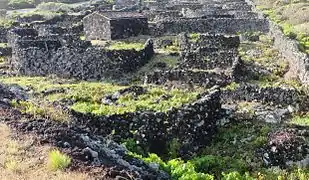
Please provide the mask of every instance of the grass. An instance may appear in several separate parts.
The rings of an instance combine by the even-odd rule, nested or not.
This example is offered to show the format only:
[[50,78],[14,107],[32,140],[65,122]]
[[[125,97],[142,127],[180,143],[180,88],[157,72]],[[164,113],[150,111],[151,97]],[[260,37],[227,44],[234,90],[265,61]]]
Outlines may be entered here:
[[64,13],[60,12],[55,12],[42,10],[36,9],[33,11],[32,11],[25,13],[14,12],[12,15],[12,18],[15,19],[18,17],[25,18],[25,17],[29,17],[37,15],[39,15],[45,18],[46,19],[51,19],[55,17],[59,16]]
[[38,10],[53,12],[69,12],[71,10],[71,6],[67,4],[58,2],[44,2],[40,3],[37,7]]
[[8,2],[8,6],[12,7],[17,9],[30,8],[34,7],[35,1],[33,0],[9,0]]
[[0,65],[6,62],[5,57],[1,57],[0,55]]
[[239,88],[240,85],[238,84],[239,83],[233,82],[223,88],[223,90],[229,90],[234,91],[238,88]]
[[7,47],[7,43],[0,43],[0,47]]
[[17,102],[13,100],[11,103],[14,107],[19,109],[22,111],[21,112],[33,115],[36,118],[47,118],[56,121],[62,122],[66,122],[70,121],[70,117],[69,112],[66,111],[59,107],[56,107],[50,104],[45,103],[47,102],[36,103],[27,101],[23,101]]
[[189,38],[191,42],[197,42],[198,40],[199,38],[200,40],[200,33],[191,33],[190,35],[189,33]]
[[59,170],[63,170],[68,167],[71,163],[71,158],[68,156],[62,153],[58,150],[51,150],[53,151],[49,152],[48,159],[48,167],[52,170],[54,171]]
[[280,3],[272,1],[259,0],[255,0],[259,6],[257,7],[260,9],[273,21],[280,25],[282,27],[284,34],[292,39],[296,39],[300,45],[300,50],[306,53],[309,53],[309,3],[304,1],[298,1],[286,3]]
[[0,18],[0,27],[10,28],[13,24],[14,22],[14,20],[5,18]]
[[[122,114],[130,112],[141,111],[155,111],[164,112],[168,111],[172,107],[176,107],[174,108],[180,107],[184,104],[194,101],[196,99],[197,93],[186,93],[180,90],[173,90],[168,92],[159,88],[151,88],[148,93],[135,97],[131,94],[124,95],[117,100],[117,105],[106,105],[98,103],[92,102],[83,102],[81,101],[74,104],[71,108],[76,111],[84,113],[92,113],[98,115],[103,115]],[[162,96],[170,96],[171,98],[169,99],[158,101]]]
[[179,57],[175,56],[168,55],[164,54],[162,54],[156,53],[149,62],[138,70],[135,74],[135,75],[139,77],[143,77],[146,74],[153,72],[158,69],[159,69],[156,65],[161,63],[165,63],[167,69],[172,69],[170,68],[176,67],[176,66],[178,62]]
[[309,126],[309,114],[305,115],[302,116],[298,115],[297,115],[293,117],[290,123],[296,125],[305,126]]
[[265,35],[261,35],[259,41],[255,42],[242,42],[240,45],[239,49],[238,49],[242,59],[246,63],[253,64],[254,66],[258,66],[262,67],[267,70],[271,74],[255,74],[256,77],[254,81],[250,81],[253,83],[256,83],[262,86],[267,85],[273,84],[274,86],[284,84],[285,80],[282,79],[288,71],[289,67],[288,61],[282,57],[278,50],[275,49],[271,46],[273,45],[272,41],[269,37]]
[[[27,102],[22,102],[16,105],[16,106],[29,113],[39,115],[43,115],[48,117],[52,117],[58,120],[66,119],[67,115],[66,112],[57,114],[58,111],[52,109],[48,104],[55,102],[64,100],[73,102],[73,106],[70,106],[73,110],[84,113],[92,113],[98,115],[103,115],[120,114],[128,112],[141,111],[159,111],[166,112],[172,107],[179,107],[184,104],[192,102],[196,99],[198,92],[190,92],[183,90],[176,89],[170,90],[165,90],[160,87],[151,87],[144,86],[147,92],[136,97],[131,93],[120,96],[119,99],[110,105],[105,105],[102,101],[106,96],[111,95],[120,90],[129,87],[127,86],[120,86],[115,84],[95,82],[75,81],[56,79],[51,81],[51,78],[37,77],[0,77],[0,82],[11,84],[17,84],[23,87],[31,88],[38,95],[35,97],[37,105]],[[57,92],[44,96],[41,93],[51,89],[61,89],[65,91]],[[169,98],[161,98],[164,96]]]
[[0,139],[1,143],[0,150],[0,179],[3,180],[32,179],[30,180],[54,180],[73,179],[77,180],[94,179],[86,173],[78,172],[52,171],[48,170],[46,166],[48,162],[48,154],[50,151],[51,147],[47,145],[39,145],[35,143],[35,139],[33,136],[27,135],[18,134],[18,139],[14,138],[14,134],[8,126],[0,123]]
[[136,43],[132,42],[134,43],[130,42],[131,43],[123,42],[113,42],[112,44],[107,47],[107,49],[112,50],[128,50],[135,49],[137,51],[142,50],[144,48],[144,44],[142,43]]

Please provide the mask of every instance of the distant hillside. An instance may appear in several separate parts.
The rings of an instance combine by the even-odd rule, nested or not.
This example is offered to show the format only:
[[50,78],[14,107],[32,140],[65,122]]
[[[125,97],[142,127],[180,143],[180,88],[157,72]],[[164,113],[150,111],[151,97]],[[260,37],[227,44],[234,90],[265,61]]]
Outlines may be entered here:
[[305,0],[283,1],[285,0],[255,0],[256,4],[257,4],[259,9],[263,10],[264,13],[268,15],[271,19],[281,25],[286,35],[292,38],[296,38],[302,46],[302,50],[309,53],[309,1]]

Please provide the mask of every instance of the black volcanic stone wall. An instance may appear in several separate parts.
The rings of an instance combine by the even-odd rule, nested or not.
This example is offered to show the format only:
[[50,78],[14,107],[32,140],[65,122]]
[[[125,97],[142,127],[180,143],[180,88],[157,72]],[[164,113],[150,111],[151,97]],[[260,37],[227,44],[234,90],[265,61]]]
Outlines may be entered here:
[[38,32],[39,36],[47,36],[55,34],[60,35],[72,34],[73,35],[81,35],[83,32],[83,26],[82,24],[74,26],[66,27],[56,26],[58,25],[52,25],[40,24],[38,25],[34,25],[34,27]]
[[143,49],[139,51],[133,50],[106,50],[96,47],[91,46],[90,42],[79,40],[77,36],[74,40],[70,35],[63,38],[55,38],[58,36],[52,36],[50,37],[41,37],[16,40],[14,43],[12,57],[12,67],[17,70],[20,74],[31,75],[42,75],[55,74],[62,77],[74,77],[80,79],[98,79],[111,78],[120,76],[124,73],[130,72],[147,63],[154,53],[152,40],[147,41]]
[[182,18],[184,19],[172,20],[162,20],[157,22],[156,29],[157,30],[153,31],[154,35],[161,34],[177,34],[183,32],[208,33],[206,32],[220,33],[235,34],[239,32],[268,32],[269,28],[268,20],[264,19],[250,19],[222,18],[216,18],[200,19],[194,18],[188,19]]
[[221,107],[220,100],[220,90],[214,90],[202,97],[194,103],[185,105],[178,109],[174,108],[165,113],[161,112],[141,112],[127,113],[119,115],[103,116],[99,116],[87,115],[75,112],[74,115],[78,124],[90,128],[91,131],[98,134],[109,135],[114,129],[115,133],[115,138],[119,141],[123,138],[127,138],[134,137],[143,146],[149,147],[151,152],[162,153],[167,153],[165,151],[169,143],[175,138],[181,144],[180,153],[183,158],[191,155],[199,149],[209,144],[216,130],[216,121],[219,117]]
[[7,43],[7,32],[8,32],[7,28],[1,28],[0,26],[0,43]]
[[240,43],[239,36],[229,36],[217,34],[203,34],[199,35],[196,39],[190,39],[186,33],[181,33],[178,38],[180,44],[181,56],[182,61],[180,67],[184,68],[203,69],[210,69],[219,68],[223,69],[230,68],[238,57],[238,52],[237,47],[238,49]]
[[149,30],[148,29],[148,22],[147,18],[139,18],[137,19],[118,19],[112,20],[110,21],[111,35],[111,39],[120,39],[127,38],[132,36],[143,35],[147,35]]
[[178,82],[181,84],[188,85],[197,85],[201,87],[210,88],[214,86],[215,85],[219,85],[224,86],[232,82],[232,77],[229,75],[224,74],[223,72],[219,73],[203,71],[181,70],[171,70],[167,71],[157,71],[153,73],[146,75],[145,79],[145,83],[163,85],[161,84],[166,84],[173,81]]
[[19,39],[24,38],[33,38],[38,36],[38,33],[35,29],[31,28],[14,28],[10,30],[7,35],[8,43],[10,46],[14,46],[16,41]]
[[[229,49],[233,48],[237,49],[239,47],[240,43],[240,41],[239,36],[233,35],[235,36],[230,36],[219,34],[201,34],[195,43],[193,43],[193,47],[195,48],[202,47],[213,47],[223,49]],[[191,46],[192,48],[192,45]]]
[[305,94],[298,90],[297,89],[280,87],[260,87],[256,85],[246,84],[241,84],[239,87],[234,90],[228,90],[222,91],[222,99],[224,102],[235,101],[235,100],[240,101],[256,101],[256,100],[260,101],[264,103],[270,103],[276,105],[286,105],[284,106],[292,105],[297,107],[298,106],[302,106],[299,108],[307,108],[308,104],[308,98]]
[[233,50],[229,51],[216,51],[212,52],[207,50],[203,50],[202,48],[198,50],[193,52],[186,53],[183,58],[182,64],[180,66],[184,68],[188,68],[209,69],[220,68],[225,69],[231,67],[236,59],[237,59],[238,52]]
[[0,56],[11,56],[12,54],[12,48],[10,47],[0,47]]

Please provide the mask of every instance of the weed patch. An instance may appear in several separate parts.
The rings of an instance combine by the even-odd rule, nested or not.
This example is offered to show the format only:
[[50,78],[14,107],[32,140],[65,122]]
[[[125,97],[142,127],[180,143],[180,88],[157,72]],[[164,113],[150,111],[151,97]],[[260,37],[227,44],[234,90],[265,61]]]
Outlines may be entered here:
[[48,160],[48,167],[52,170],[54,171],[59,170],[63,170],[68,167],[71,163],[71,158],[66,155],[62,153],[58,150],[53,150],[49,153]]

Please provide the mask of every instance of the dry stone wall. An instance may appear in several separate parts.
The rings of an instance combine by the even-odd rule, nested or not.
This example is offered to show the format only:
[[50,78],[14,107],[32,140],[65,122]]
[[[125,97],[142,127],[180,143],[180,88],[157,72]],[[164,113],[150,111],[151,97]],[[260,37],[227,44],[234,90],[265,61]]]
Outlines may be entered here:
[[[276,47],[286,59],[289,60],[290,67],[290,71],[296,75],[298,76],[299,80],[303,83],[308,84],[309,82],[309,58],[308,54],[305,53],[300,51],[299,47],[299,43],[295,40],[289,38],[289,37],[285,36],[283,32],[281,27],[267,18],[265,18],[269,23],[269,29],[268,33],[273,39],[275,49]],[[246,0],[246,2],[252,6],[254,11],[260,14],[258,15],[260,16],[264,16],[262,12],[260,12],[255,8],[255,4],[250,0]]]
[[219,33],[234,34],[248,32],[269,32],[269,22],[265,19],[253,19],[219,18],[211,18],[205,19],[191,18],[183,18],[176,20],[162,20],[157,22],[156,29],[152,31],[155,35],[170,34],[178,34],[183,32],[200,33],[208,33],[206,32]]
[[162,153],[168,147],[168,143],[173,140],[177,140],[181,144],[180,153],[182,157],[190,156],[192,153],[210,143],[210,141],[216,130],[216,121],[219,117],[221,108],[220,99],[220,90],[214,90],[202,97],[194,103],[185,105],[179,109],[173,108],[166,113],[160,112],[141,112],[127,113],[119,115],[105,116],[100,117],[78,113],[75,112],[75,116],[79,124],[87,126],[94,132],[101,134],[108,134],[114,130],[119,137],[124,138],[134,136],[141,144],[149,147],[151,152]]
[[143,49],[139,51],[133,50],[106,50],[99,47],[91,46],[90,42],[86,41],[82,41],[78,39],[80,37],[68,36],[59,38],[59,36],[41,37],[16,37],[17,35],[13,33],[15,35],[15,40],[12,40],[13,45],[12,60],[12,65],[20,74],[31,75],[42,75],[55,74],[62,77],[74,77],[80,79],[97,79],[112,78],[120,76],[124,73],[135,71],[139,67],[147,63],[154,53],[152,40],[147,41]]
[[202,34],[195,40],[189,40],[187,33],[179,35],[180,41],[180,48],[182,52],[182,61],[180,67],[184,68],[199,69],[210,69],[219,68],[224,69],[231,68],[234,62],[238,57],[238,51],[237,49],[240,43],[239,36],[228,36],[216,34]]
[[7,43],[7,32],[8,30],[6,29],[8,28],[0,27],[0,43]]
[[223,72],[220,72],[202,71],[186,70],[174,69],[176,70],[162,71],[157,71],[151,74],[146,75],[145,79],[145,83],[152,84],[157,84],[159,85],[177,82],[185,87],[189,87],[193,85],[197,85],[201,87],[210,88],[216,85],[220,85],[223,86],[227,85],[233,81],[232,75],[228,75]]

